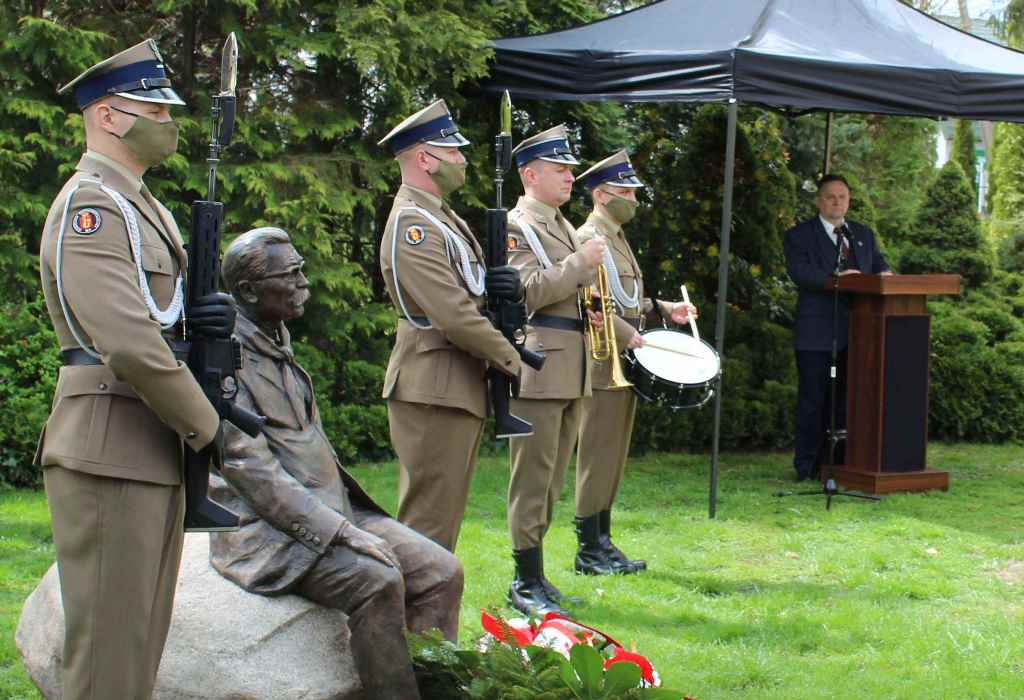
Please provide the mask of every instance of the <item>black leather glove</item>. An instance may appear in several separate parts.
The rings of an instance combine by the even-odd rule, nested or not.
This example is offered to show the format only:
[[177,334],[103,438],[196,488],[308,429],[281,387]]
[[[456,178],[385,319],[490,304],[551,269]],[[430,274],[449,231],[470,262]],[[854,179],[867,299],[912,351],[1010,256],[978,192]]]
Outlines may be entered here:
[[485,286],[488,296],[514,301],[519,301],[522,295],[522,287],[518,270],[509,265],[488,268],[486,272]]
[[188,324],[189,330],[192,334],[210,338],[229,338],[234,330],[236,312],[234,299],[231,295],[221,292],[216,292],[199,298],[196,302],[188,311]]
[[224,444],[224,435],[223,424],[219,422],[217,430],[211,442],[206,445],[202,450],[211,450],[219,452],[223,450]]

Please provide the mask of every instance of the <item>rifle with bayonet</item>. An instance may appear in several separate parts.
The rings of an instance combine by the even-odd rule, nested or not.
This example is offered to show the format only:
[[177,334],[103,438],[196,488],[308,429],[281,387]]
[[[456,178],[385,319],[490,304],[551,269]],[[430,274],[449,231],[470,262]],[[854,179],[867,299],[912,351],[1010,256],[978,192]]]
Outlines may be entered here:
[[[233,135],[235,118],[235,94],[238,50],[235,35],[231,32],[222,50],[220,93],[213,97],[211,137],[208,155],[208,199],[193,202],[188,264],[188,288],[185,314],[200,298],[218,291],[220,271],[220,246],[223,218],[223,203],[216,201],[216,172],[221,152],[229,143]],[[241,366],[241,352],[237,341],[229,337],[207,337],[196,335],[191,338],[191,345],[187,364],[209,400],[217,409],[220,416],[254,438],[261,432],[264,418],[236,405],[234,399],[237,392],[235,373]],[[186,446],[185,463],[186,508],[185,531],[217,531],[238,529],[238,517],[209,499],[207,494],[211,463],[219,462],[219,446],[212,445],[197,453]]]
[[[496,163],[495,169],[496,208],[486,210],[486,218],[488,245],[487,252],[487,263],[488,269],[507,265],[507,210],[503,208],[503,183],[505,173],[510,169],[512,156],[511,131],[511,102],[509,92],[505,91],[501,100],[500,116],[501,130],[495,141]],[[524,363],[535,370],[540,370],[544,362],[544,355],[526,348],[524,326],[526,319],[525,303],[489,296],[487,302],[487,312],[495,326],[516,349]],[[518,383],[498,369],[490,368],[488,372],[490,398],[496,425],[496,434],[498,438],[523,436],[533,434],[533,426],[528,422],[512,414],[510,410],[510,399],[518,396]]]

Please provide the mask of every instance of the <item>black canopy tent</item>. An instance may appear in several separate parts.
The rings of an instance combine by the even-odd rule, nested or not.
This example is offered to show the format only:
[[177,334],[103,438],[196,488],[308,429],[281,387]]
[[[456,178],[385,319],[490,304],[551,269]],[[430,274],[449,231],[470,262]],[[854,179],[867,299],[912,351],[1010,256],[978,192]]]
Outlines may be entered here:
[[[855,112],[1024,122],[1024,54],[966,34],[896,0],[663,0],[580,27],[540,35],[496,40],[492,72],[483,87],[489,91],[509,90],[513,97],[578,101],[611,100],[626,102],[725,102],[729,104],[716,320],[716,348],[721,355],[724,344],[737,106],[742,101],[799,114],[810,111]],[[722,393],[718,390],[715,397],[709,503],[709,516],[715,517]]]

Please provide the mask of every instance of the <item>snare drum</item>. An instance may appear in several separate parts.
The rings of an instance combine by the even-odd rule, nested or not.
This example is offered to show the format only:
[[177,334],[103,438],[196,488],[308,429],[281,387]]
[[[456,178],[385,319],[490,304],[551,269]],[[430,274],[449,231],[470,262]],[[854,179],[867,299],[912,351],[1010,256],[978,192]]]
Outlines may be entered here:
[[627,378],[633,385],[633,389],[643,400],[660,404],[672,410],[682,410],[698,408],[704,405],[713,397],[715,383],[721,372],[720,358],[712,346],[707,343],[681,331],[669,329],[653,329],[642,332],[643,339],[650,345],[627,351],[625,373]]

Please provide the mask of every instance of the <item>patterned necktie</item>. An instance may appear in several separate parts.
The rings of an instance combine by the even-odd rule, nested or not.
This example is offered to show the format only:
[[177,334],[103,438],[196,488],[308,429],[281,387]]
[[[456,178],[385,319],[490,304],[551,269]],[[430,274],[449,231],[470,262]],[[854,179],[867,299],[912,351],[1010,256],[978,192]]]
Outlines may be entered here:
[[836,232],[839,249],[840,268],[845,270],[848,266],[849,248],[846,235],[842,228],[837,228]]

